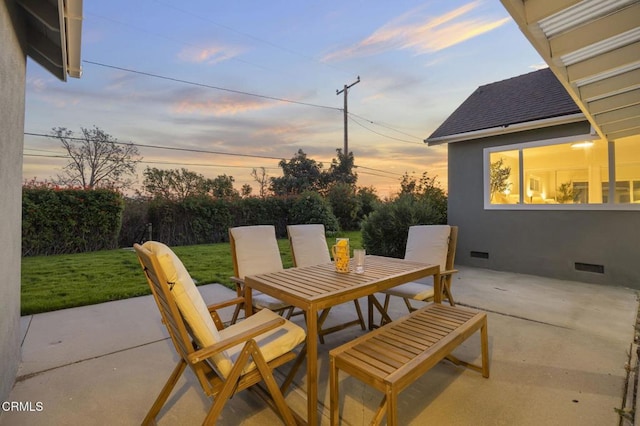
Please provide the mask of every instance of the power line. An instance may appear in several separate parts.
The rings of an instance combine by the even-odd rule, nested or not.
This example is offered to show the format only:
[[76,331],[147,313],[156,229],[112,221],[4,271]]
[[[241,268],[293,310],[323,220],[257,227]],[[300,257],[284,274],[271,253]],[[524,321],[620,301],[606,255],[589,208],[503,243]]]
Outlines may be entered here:
[[402,174],[397,173],[384,170],[361,166],[354,165],[355,168],[369,170],[381,172],[402,176]]
[[368,122],[375,125],[386,128],[388,129],[422,141],[424,140],[424,138],[413,135],[384,124],[376,122],[373,121],[367,118],[361,116],[357,114],[350,112],[349,113],[349,114],[359,118]]
[[[141,147],[179,151],[202,153],[207,153],[223,155],[268,159],[281,160],[283,158],[276,157],[247,154],[232,153],[184,148],[158,146],[156,145],[140,144],[131,142],[127,142],[111,141],[115,144],[122,145],[131,145]],[[139,161],[144,164],[166,164],[192,166],[230,167],[235,168],[255,168],[255,167],[227,165],[199,164],[195,163],[160,162],[143,161]],[[24,153],[22,156],[56,158],[71,158],[67,155],[53,155],[31,154]],[[374,171],[402,176],[400,174],[383,170],[362,166],[354,165],[354,168]],[[24,135],[49,138],[50,139],[57,139],[57,137],[52,135],[29,132],[24,132]],[[87,139],[80,137],[68,137],[66,139],[83,141]],[[43,150],[24,148],[30,150],[46,152],[54,152]],[[390,176],[383,176],[372,173],[363,172],[361,173],[385,177]],[[257,166],[275,170],[279,168],[273,167]]]
[[364,125],[359,122],[352,116],[350,118],[353,122],[357,124],[363,128],[371,132],[384,137],[390,139],[406,143],[424,145],[424,143],[420,142],[416,142],[398,138],[383,134],[372,129]]
[[288,103],[318,108],[329,109],[329,110],[342,111],[342,109],[335,107],[298,101],[282,98],[259,94],[216,86],[186,80],[172,77],[165,76],[153,73],[126,68],[83,59],[83,63],[84,63],[141,75],[180,83],[217,90],[254,97]]
[[[230,153],[226,152],[184,148],[170,147],[146,144],[135,143],[131,142],[125,142],[111,141],[115,144],[122,145],[131,145],[139,147],[179,151],[223,155],[244,157],[268,159],[279,160],[283,158],[277,157],[250,154]],[[54,139],[58,137],[51,135],[27,132],[24,132],[24,135],[43,137]],[[85,138],[77,137],[66,137],[66,139],[75,140],[86,140]]]

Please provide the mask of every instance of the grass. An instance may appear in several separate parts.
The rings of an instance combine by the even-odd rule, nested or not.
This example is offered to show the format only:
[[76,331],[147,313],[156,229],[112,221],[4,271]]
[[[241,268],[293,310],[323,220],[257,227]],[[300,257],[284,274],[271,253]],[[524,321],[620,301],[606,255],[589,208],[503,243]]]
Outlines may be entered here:
[[[149,288],[133,249],[118,249],[97,252],[65,255],[26,257],[22,259],[21,314],[27,315],[74,307],[82,306],[150,294]],[[221,283],[233,288],[229,277],[234,275],[229,243],[173,247],[175,252],[198,284]],[[277,240],[285,269],[292,266],[292,259],[288,240]],[[338,236],[350,238],[351,248],[362,248],[361,232],[344,232]],[[328,245],[335,244],[335,237],[327,238]]]

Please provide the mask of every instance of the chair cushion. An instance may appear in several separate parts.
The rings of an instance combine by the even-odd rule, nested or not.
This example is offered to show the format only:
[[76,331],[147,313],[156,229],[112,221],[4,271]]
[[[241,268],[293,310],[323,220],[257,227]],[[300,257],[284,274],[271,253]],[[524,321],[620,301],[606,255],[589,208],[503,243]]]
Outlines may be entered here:
[[[285,323],[281,326],[254,338],[258,345],[266,361],[268,362],[290,351],[305,340],[306,336],[304,329],[290,321],[285,320]],[[269,310],[262,310],[244,320],[220,331],[221,336],[224,338],[232,337],[274,319],[283,319],[279,315]],[[235,361],[243,348],[244,344],[239,344],[227,350],[232,361]],[[252,359],[243,370],[243,374],[257,368]]]
[[270,225],[260,225],[258,226],[248,226],[231,228],[230,232],[234,240],[236,260],[238,268],[238,278],[243,278],[248,275],[252,275],[279,271],[283,269],[282,261],[276,239],[274,226]]
[[389,289],[382,292],[383,293],[404,298],[408,298],[423,301],[434,297],[434,292],[433,285],[416,282],[409,282]]
[[329,263],[331,260],[325,236],[325,228],[323,224],[306,224],[304,225],[288,225],[287,229],[292,248],[295,255],[294,258],[296,266],[301,267],[315,265],[323,263]]
[[[168,281],[173,284],[170,288],[178,309],[191,330],[192,336],[200,347],[206,347],[221,341],[221,336],[201,295],[183,264],[173,251],[163,243],[152,241],[148,241],[142,245],[154,254]],[[228,352],[224,351],[211,357],[211,361],[223,378],[228,375],[231,369],[231,363]]]
[[[440,271],[446,270],[446,265],[449,242],[450,230],[450,225],[418,225],[409,227],[407,244],[405,254],[405,259],[420,262],[440,265]],[[417,281],[425,284],[429,281],[433,282],[431,277]]]

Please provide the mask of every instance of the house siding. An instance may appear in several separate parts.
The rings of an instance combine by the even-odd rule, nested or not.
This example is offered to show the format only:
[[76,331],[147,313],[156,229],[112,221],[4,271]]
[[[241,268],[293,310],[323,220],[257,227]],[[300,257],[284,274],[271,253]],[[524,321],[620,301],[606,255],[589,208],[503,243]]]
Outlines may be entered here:
[[0,272],[3,276],[0,280],[0,401],[6,401],[13,386],[20,360],[20,281],[21,259],[21,206],[22,163],[25,99],[25,84],[26,64],[24,28],[21,14],[13,0],[3,0],[0,4],[0,94],[0,130],[0,189],[0,248]]
[[[636,267],[640,237],[640,214],[636,211],[570,210],[485,210],[483,196],[483,149],[493,147],[582,134],[589,132],[589,123],[583,122],[560,126],[448,144],[449,166],[448,176],[449,184],[448,213],[449,224],[459,226],[456,264],[551,277],[569,280],[634,288],[640,289],[640,270]],[[579,271],[575,268],[576,263],[603,265],[604,273]],[[488,258],[472,257],[471,252],[488,253]]]

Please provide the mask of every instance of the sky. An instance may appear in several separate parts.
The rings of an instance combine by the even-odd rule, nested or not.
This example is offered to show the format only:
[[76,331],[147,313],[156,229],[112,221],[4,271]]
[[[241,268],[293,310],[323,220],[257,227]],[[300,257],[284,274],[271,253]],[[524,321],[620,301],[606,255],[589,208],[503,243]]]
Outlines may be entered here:
[[[405,172],[417,178],[425,171],[447,189],[447,146],[428,147],[423,141],[479,86],[530,72],[545,65],[498,0],[473,1],[343,0],[304,1],[280,0],[191,1],[147,0],[84,0],[82,43],[82,77],[61,82],[29,59],[27,69],[25,133],[47,135],[55,127],[65,127],[80,135],[80,128],[98,127],[121,142],[138,143],[142,161],[138,166],[139,184],[145,167],[168,169],[186,168],[211,178],[224,174],[234,177],[236,190],[246,183],[258,188],[250,173],[255,168],[265,167],[268,176],[280,176],[279,159],[291,159],[299,149],[327,168],[344,142],[344,95],[335,92],[361,79],[348,90],[348,147],[354,155],[359,186],[373,186],[382,197],[398,192],[400,179]],[[25,134],[23,179],[49,180],[59,174],[67,161],[59,140]]]

